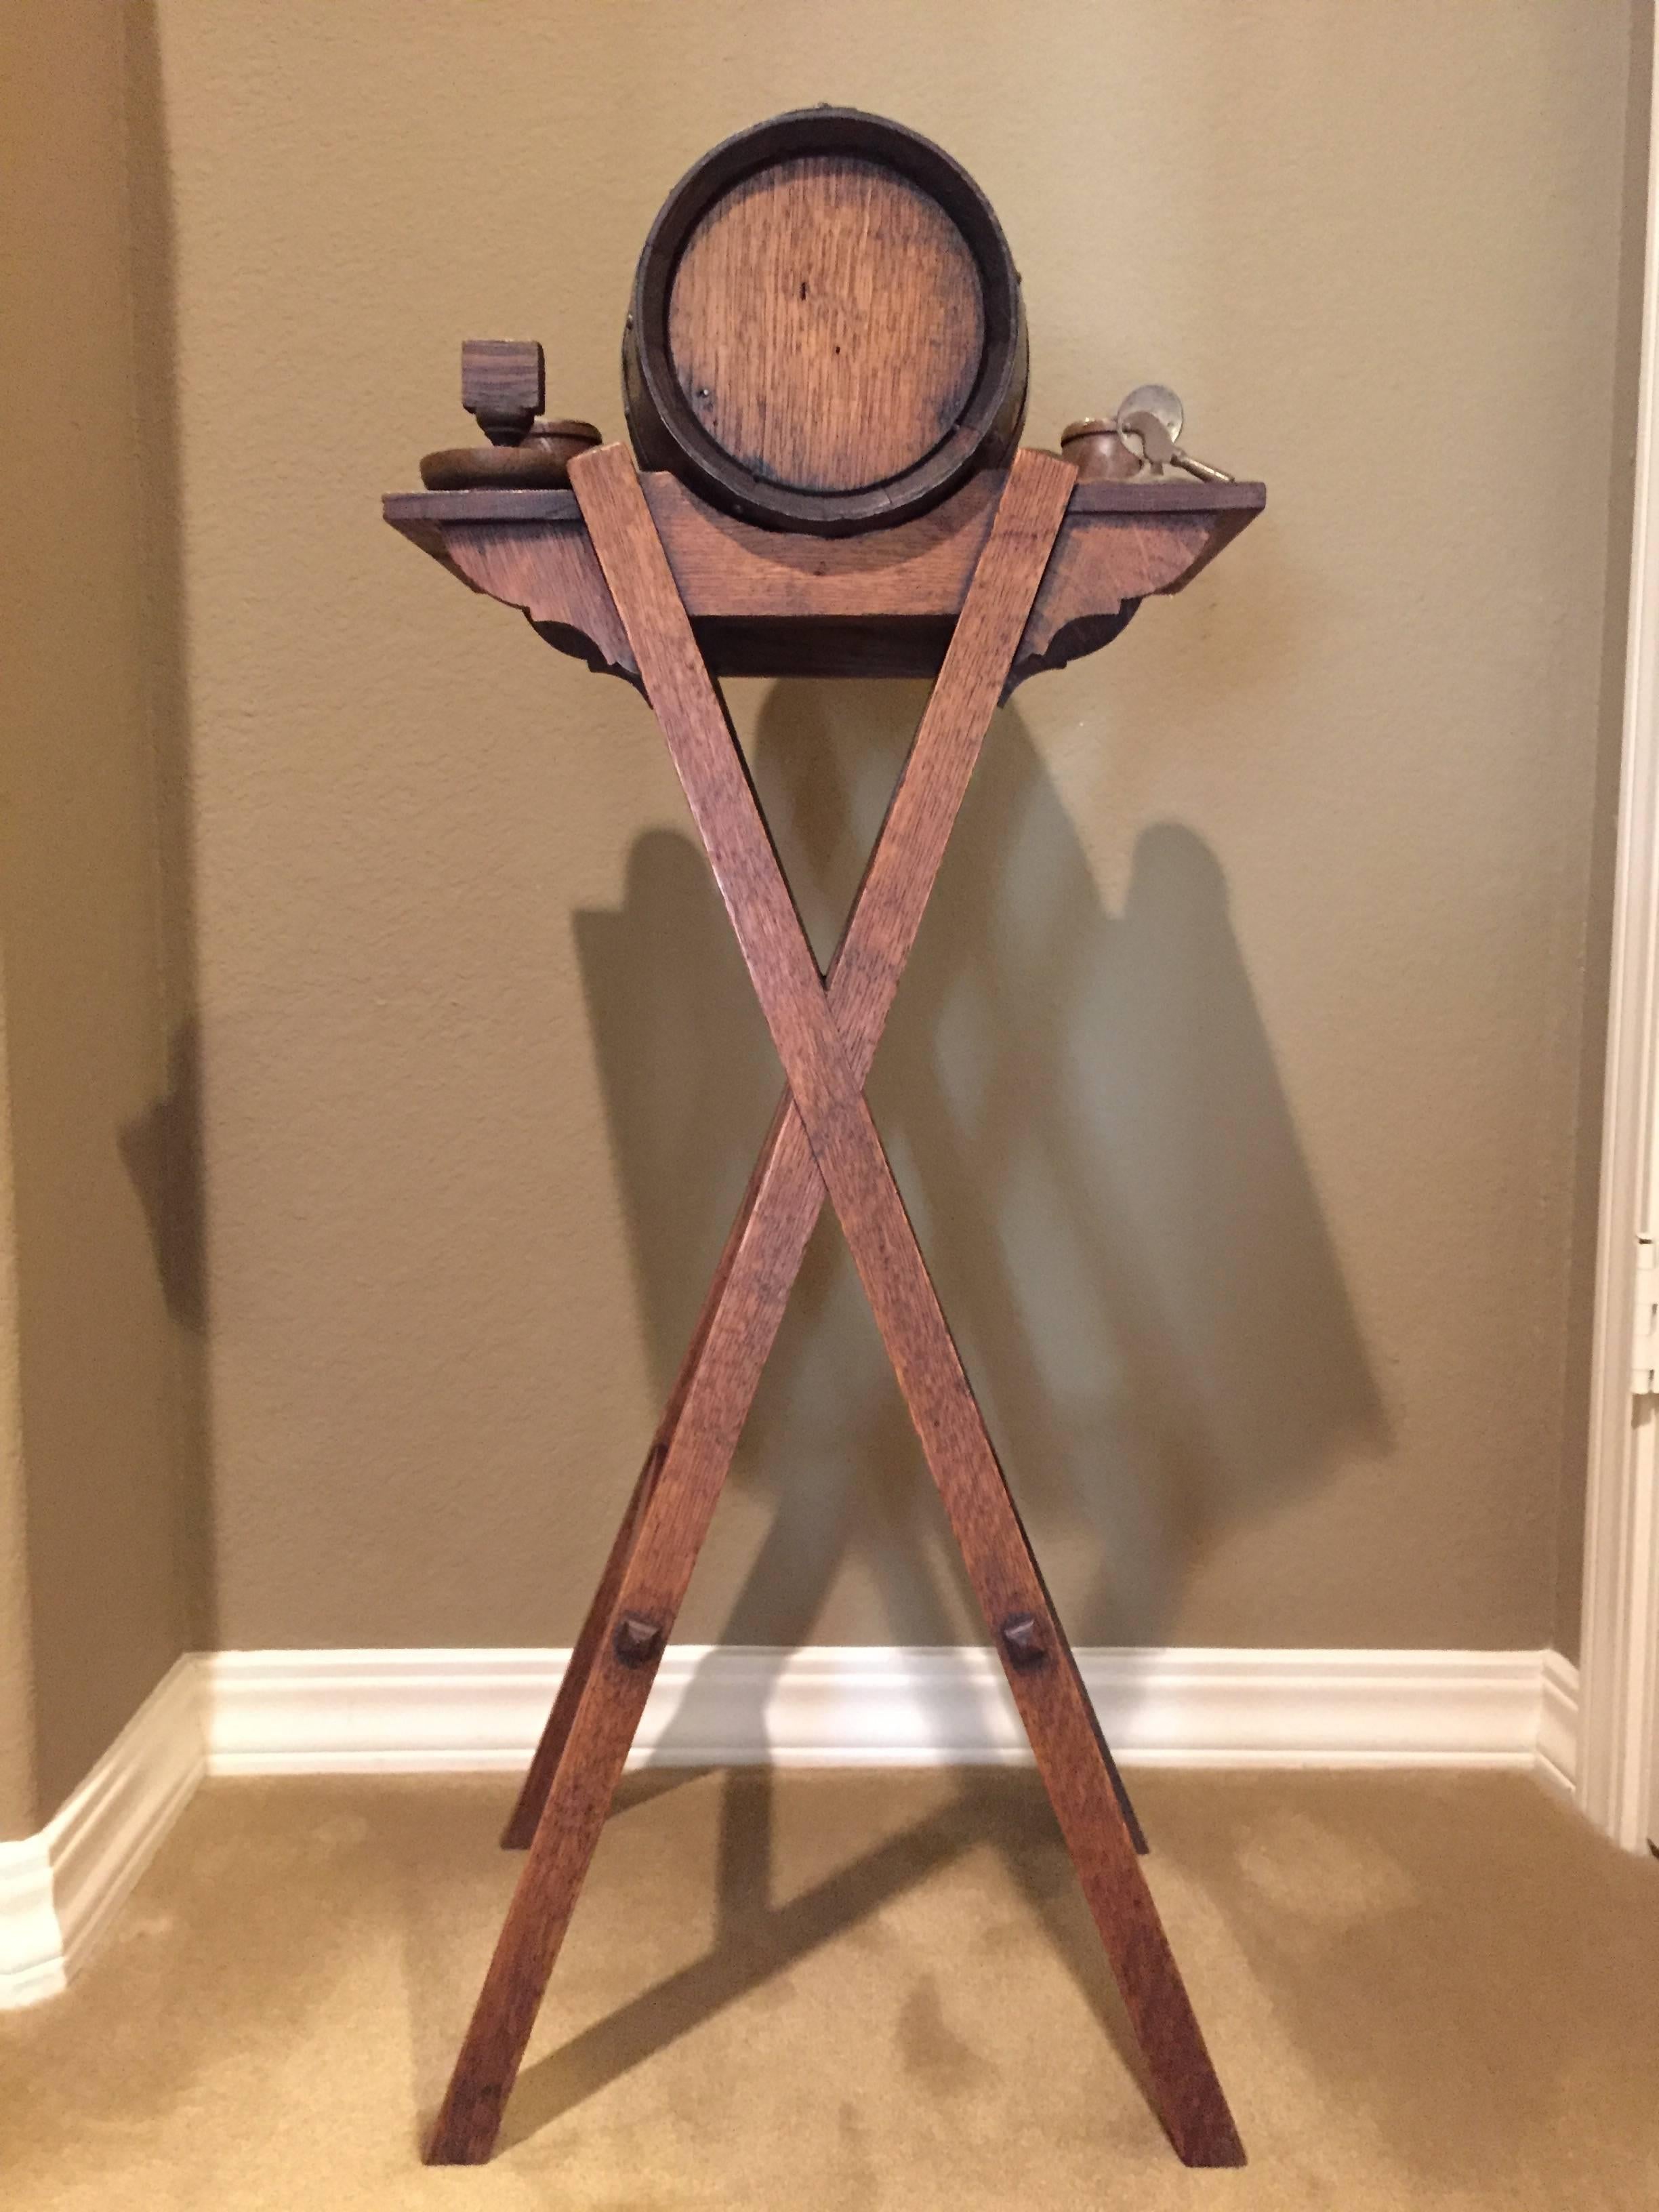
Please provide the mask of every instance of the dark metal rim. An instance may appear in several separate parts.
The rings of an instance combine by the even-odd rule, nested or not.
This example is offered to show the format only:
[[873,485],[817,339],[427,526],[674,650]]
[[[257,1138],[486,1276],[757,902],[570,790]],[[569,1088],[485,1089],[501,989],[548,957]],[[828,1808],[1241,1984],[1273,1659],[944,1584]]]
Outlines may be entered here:
[[[751,519],[780,526],[793,520],[808,528],[900,521],[944,498],[975,466],[983,443],[1024,386],[1026,356],[1018,271],[993,208],[967,171],[933,142],[896,122],[856,110],[826,106],[790,112],[732,136],[699,159],[672,189],[651,228],[637,265],[624,356],[662,427],[690,468],[723,503],[738,502]],[[748,468],[714,441],[696,417],[668,366],[667,313],[674,273],[691,232],[719,197],[746,176],[775,161],[816,153],[842,153],[878,161],[907,176],[935,199],[959,229],[979,271],[986,323],[979,370],[959,422],[930,453],[884,483],[848,492],[811,493],[779,485]]]

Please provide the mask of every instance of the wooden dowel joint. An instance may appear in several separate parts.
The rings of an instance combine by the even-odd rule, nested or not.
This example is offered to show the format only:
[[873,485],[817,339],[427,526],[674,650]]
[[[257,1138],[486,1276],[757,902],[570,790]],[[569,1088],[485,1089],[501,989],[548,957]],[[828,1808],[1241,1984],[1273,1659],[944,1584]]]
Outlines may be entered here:
[[1011,1666],[1021,1673],[1033,1672],[1043,1666],[1050,1654],[1037,1618],[1030,1613],[1020,1613],[1009,1617],[1000,1626],[1000,1638]]
[[624,1613],[617,1623],[613,1645],[618,1660],[626,1667],[639,1668],[653,1664],[659,1656],[665,1640],[662,1626],[635,1613]]

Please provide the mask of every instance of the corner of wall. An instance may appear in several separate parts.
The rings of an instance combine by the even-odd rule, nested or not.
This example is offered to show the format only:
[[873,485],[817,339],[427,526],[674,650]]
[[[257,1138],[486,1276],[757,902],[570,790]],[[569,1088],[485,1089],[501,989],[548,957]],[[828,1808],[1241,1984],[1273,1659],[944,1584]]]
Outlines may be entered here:
[[1613,434],[1610,455],[1601,659],[1589,887],[1583,934],[1583,1015],[1580,1035],[1569,1270],[1569,1314],[1553,1616],[1553,1647],[1574,1663],[1580,1658],[1600,1178],[1624,709],[1644,281],[1654,21],[1650,8],[1632,9],[1622,185],[1616,339],[1611,368]]
[[155,360],[140,368],[150,322],[143,295],[164,265],[138,254],[137,201],[165,205],[166,176],[136,179],[136,167],[161,160],[160,124],[135,141],[133,72],[143,66],[144,11],[113,0],[65,0],[53,11],[7,10],[0,19],[3,197],[31,213],[13,240],[0,333],[0,385],[52,395],[52,421],[74,436],[16,436],[0,450],[0,578],[6,635],[0,774],[0,924],[7,1051],[3,1311],[0,1311],[0,1571],[18,1586],[0,1595],[0,1822],[33,1830],[80,1784],[193,1638],[181,1571],[195,1516],[185,1477],[176,1249],[181,1109],[169,1035],[175,938],[166,925],[167,803],[156,739],[163,703],[155,640],[177,638],[167,600],[174,581],[145,420],[158,410]]

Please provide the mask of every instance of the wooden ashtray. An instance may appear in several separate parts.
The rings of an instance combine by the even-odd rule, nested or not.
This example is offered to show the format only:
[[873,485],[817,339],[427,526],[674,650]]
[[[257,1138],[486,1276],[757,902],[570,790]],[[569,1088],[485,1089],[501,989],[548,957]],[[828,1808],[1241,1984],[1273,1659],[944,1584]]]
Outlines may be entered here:
[[568,487],[568,463],[575,454],[601,443],[600,431],[590,423],[573,419],[537,423],[518,444],[495,444],[437,451],[423,457],[420,465],[422,483],[430,490],[454,490],[510,487],[524,489],[563,489]]

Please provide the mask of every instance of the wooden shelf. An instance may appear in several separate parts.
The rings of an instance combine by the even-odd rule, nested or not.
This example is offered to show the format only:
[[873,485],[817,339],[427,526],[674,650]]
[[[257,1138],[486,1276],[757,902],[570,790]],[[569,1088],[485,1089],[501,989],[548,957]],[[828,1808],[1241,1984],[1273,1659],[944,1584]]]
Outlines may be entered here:
[[[988,470],[938,508],[909,522],[853,537],[805,536],[760,528],[709,507],[670,474],[646,474],[641,482],[699,642],[716,676],[933,676],[939,670],[1006,475]],[[1038,671],[1060,666],[1109,642],[1145,597],[1182,590],[1265,505],[1265,486],[1252,482],[1214,484],[1171,478],[1078,483],[1008,678],[1007,690]],[[638,672],[572,491],[493,489],[388,495],[384,519],[476,590],[524,611],[541,636],[593,669],[638,683]]]

